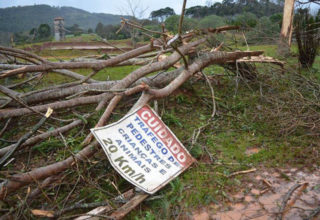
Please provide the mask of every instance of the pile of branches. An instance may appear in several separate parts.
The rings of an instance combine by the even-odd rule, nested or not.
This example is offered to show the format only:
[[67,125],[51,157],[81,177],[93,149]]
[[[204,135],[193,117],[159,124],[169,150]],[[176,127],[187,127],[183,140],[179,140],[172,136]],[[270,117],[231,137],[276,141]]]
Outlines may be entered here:
[[[172,36],[164,31],[160,32],[151,31],[123,19],[122,25],[140,29],[147,34],[160,34],[160,39],[153,39],[146,45],[118,55],[107,60],[76,62],[51,62],[32,53],[13,48],[0,47],[0,53],[3,61],[0,65],[0,78],[3,82],[10,77],[19,77],[24,79],[20,83],[5,85],[0,85],[0,91],[3,95],[0,99],[0,118],[2,126],[0,137],[11,127],[10,123],[31,114],[33,118],[41,118],[39,122],[28,132],[20,137],[19,141],[0,149],[0,164],[2,168],[9,163],[18,163],[10,159],[17,153],[54,136],[58,136],[66,133],[72,129],[80,128],[89,119],[99,112],[103,112],[95,127],[105,126],[118,105],[120,101],[134,95],[139,97],[129,112],[148,103],[153,100],[165,98],[170,95],[184,83],[194,75],[200,72],[206,67],[215,64],[225,64],[244,57],[262,55],[261,51],[243,51],[228,52],[216,50],[204,50],[208,38],[223,31],[239,29],[235,26],[227,26],[218,28],[193,31],[183,34],[180,27],[178,35]],[[36,199],[43,189],[59,179],[62,173],[82,162],[90,160],[100,149],[98,142],[94,140],[88,128],[87,136],[81,144],[81,150],[64,160],[46,166],[35,168],[27,172],[20,172],[13,174],[8,172],[6,178],[1,180],[0,189],[0,199],[4,201],[19,190],[32,184],[36,188],[32,191],[28,188],[26,203]],[[118,81],[100,81],[92,79],[99,71],[127,63],[133,60],[149,56],[152,51],[153,56],[148,62]],[[24,93],[19,88],[33,81],[40,82],[45,74],[59,74],[76,79],[71,82],[52,86]],[[148,196],[145,194],[139,194],[122,207],[110,215],[115,218],[121,218]],[[62,126],[40,134],[34,135],[38,128],[51,121],[57,121]],[[78,115],[73,110],[76,106],[95,105],[95,111]],[[76,69],[87,69],[92,71],[87,77],[73,71]],[[75,115],[75,118],[63,119],[58,116],[63,109],[64,114]],[[57,213],[45,213],[47,217],[57,216]],[[173,66],[180,67],[172,71],[167,71]],[[162,56],[169,51],[173,51],[169,56]],[[5,216],[9,217],[13,212],[8,212]],[[95,212],[96,216],[104,212]],[[180,60],[183,65],[176,65]],[[197,56],[190,59],[191,54]],[[53,109],[52,115],[49,109]],[[183,15],[180,22],[181,27]],[[153,73],[157,75],[148,76]]]

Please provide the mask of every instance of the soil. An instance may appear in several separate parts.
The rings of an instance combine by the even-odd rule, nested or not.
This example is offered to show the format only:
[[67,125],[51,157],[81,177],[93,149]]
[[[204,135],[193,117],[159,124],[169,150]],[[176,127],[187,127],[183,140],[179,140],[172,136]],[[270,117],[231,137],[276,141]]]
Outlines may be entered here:
[[[314,210],[320,207],[320,168],[313,168],[315,169],[312,173],[304,169],[291,168],[283,169],[266,169],[260,168],[257,172],[250,174],[246,174],[249,181],[246,187],[236,194],[231,196],[231,202],[226,206],[213,204],[206,208],[195,212],[192,219],[197,220],[204,220],[208,219],[217,220],[245,220],[249,219],[264,220],[275,219],[280,214],[279,211],[282,206],[284,197],[287,195],[289,190],[296,184],[304,184],[296,189],[286,204],[286,208],[284,210],[282,219],[295,220],[306,219],[312,212]],[[320,219],[319,215],[313,219]]]

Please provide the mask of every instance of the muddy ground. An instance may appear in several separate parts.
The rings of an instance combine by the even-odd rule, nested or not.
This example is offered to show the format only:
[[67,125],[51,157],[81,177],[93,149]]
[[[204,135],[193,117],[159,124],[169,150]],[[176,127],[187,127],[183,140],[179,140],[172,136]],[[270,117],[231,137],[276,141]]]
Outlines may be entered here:
[[[245,220],[250,219],[263,220],[276,219],[282,217],[282,219],[295,220],[306,219],[320,219],[320,216],[310,218],[310,216],[316,209],[320,207],[320,170],[318,167],[314,167],[314,171],[311,172],[303,168],[301,169],[294,168],[280,169],[268,169],[260,168],[255,173],[245,174],[248,181],[247,187],[243,188],[240,192],[234,195],[230,196],[230,201],[228,206],[221,206],[216,204],[212,204],[194,213],[192,219],[199,220],[204,220],[208,219],[217,220]],[[301,186],[294,190],[286,204],[286,206],[283,206],[283,200],[287,197],[290,190],[299,183]],[[281,208],[285,210],[281,212]]]

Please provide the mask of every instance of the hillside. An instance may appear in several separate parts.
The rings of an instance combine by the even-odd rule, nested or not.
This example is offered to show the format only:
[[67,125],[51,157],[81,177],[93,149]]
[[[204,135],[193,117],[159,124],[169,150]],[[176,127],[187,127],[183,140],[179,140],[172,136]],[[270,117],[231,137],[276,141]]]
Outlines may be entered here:
[[0,32],[14,32],[27,31],[35,27],[37,27],[42,23],[53,24],[53,18],[59,16],[64,17],[66,26],[71,26],[74,24],[79,24],[80,27],[86,29],[91,28],[95,28],[98,22],[102,22],[104,24],[116,24],[120,22],[120,15],[116,15],[100,13],[91,13],[84,10],[79,9],[71,7],[52,7],[48,5],[32,5],[34,6],[12,7],[8,8],[0,9]]

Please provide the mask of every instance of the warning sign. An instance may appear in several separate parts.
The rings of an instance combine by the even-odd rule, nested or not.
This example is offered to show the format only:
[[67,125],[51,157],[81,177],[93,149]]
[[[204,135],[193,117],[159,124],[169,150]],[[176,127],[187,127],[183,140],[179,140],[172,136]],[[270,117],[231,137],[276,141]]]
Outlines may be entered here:
[[110,125],[103,127],[91,129],[91,131],[102,146],[112,165],[124,178],[147,193],[153,194],[154,193],[173,179],[191,165],[194,160],[182,144],[149,106],[145,106],[128,115],[119,121]]

